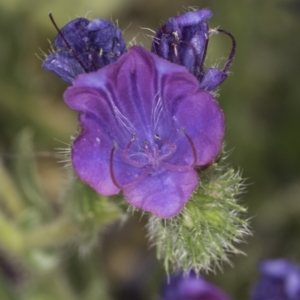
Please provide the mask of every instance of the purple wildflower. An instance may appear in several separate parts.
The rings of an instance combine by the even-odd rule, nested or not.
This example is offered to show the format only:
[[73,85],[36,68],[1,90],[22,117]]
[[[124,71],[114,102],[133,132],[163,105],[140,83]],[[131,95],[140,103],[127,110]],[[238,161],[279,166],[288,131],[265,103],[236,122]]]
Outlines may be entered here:
[[157,32],[153,40],[151,51],[160,56],[174,63],[185,66],[191,74],[193,74],[198,80],[200,84],[200,88],[206,90],[211,91],[218,87],[228,76],[228,70],[232,62],[235,52],[235,41],[232,35],[226,31],[217,29],[216,32],[221,32],[229,36],[232,40],[232,50],[226,63],[223,69],[211,68],[205,71],[204,66],[209,37],[209,30],[207,22],[212,15],[211,10],[198,10],[196,11],[188,12],[179,16],[170,18],[167,23],[162,26]]
[[[115,26],[112,22],[101,19],[97,19],[90,21],[83,18],[78,18],[69,22],[60,31],[57,27],[59,33],[55,39],[54,45],[57,49],[57,51],[47,56],[43,63],[43,68],[52,72],[53,72],[70,84],[79,74],[95,71],[117,60],[122,54],[126,52],[126,45],[123,39],[121,30]],[[53,21],[51,14],[50,16]]]
[[201,277],[197,277],[192,271],[186,278],[182,275],[172,276],[169,283],[167,280],[163,285],[161,293],[161,300],[231,300],[226,294],[216,287],[205,280]]
[[251,300],[300,300],[300,268],[296,265],[284,259],[279,259],[277,260],[271,260],[265,261],[260,264],[260,270],[261,276],[253,290]]
[[107,196],[118,194],[121,189],[128,202],[134,206],[163,218],[173,217],[181,211],[200,181],[195,167],[202,167],[213,163],[220,150],[224,133],[224,118],[221,109],[210,93],[200,89],[197,79],[183,67],[169,62],[142,48],[135,46],[116,61],[97,71],[78,76],[64,94],[65,102],[73,109],[80,112],[79,121],[83,130],[72,145],[72,157],[73,165],[79,177],[91,186],[100,194]]

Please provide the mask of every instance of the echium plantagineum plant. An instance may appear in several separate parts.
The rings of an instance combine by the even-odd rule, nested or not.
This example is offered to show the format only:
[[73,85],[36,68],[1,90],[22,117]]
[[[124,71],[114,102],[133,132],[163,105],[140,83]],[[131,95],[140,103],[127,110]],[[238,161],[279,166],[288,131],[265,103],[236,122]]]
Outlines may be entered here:
[[[140,46],[126,47],[121,30],[110,21],[99,19],[89,20],[79,17],[59,29],[53,21],[58,33],[54,43],[55,50],[46,57],[43,63],[44,68],[53,72],[71,85],[64,94],[65,103],[79,114],[80,131],[71,146],[71,159],[73,167],[79,178],[103,196],[114,196],[121,192],[129,204],[151,214],[148,225],[150,240],[156,244],[158,256],[164,260],[165,267],[169,271],[169,265],[187,272],[191,267],[196,271],[210,268],[212,262],[217,263],[220,259],[227,260],[227,252],[239,252],[232,243],[240,241],[247,232],[247,222],[239,218],[239,214],[246,210],[237,203],[236,197],[242,186],[240,174],[222,165],[222,146],[225,129],[223,112],[215,98],[215,91],[227,77],[235,52],[235,39],[229,32],[219,29],[209,31],[208,22],[213,13],[209,10],[195,10],[170,19],[154,34],[151,52]],[[224,68],[205,68],[205,61],[210,33],[223,33],[231,39],[232,47]]]

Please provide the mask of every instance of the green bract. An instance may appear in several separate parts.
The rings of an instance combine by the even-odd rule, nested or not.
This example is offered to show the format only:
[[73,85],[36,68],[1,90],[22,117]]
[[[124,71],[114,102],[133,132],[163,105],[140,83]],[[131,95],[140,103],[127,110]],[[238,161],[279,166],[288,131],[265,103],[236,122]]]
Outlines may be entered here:
[[243,191],[243,181],[239,172],[215,164],[202,173],[202,181],[192,197],[181,214],[171,219],[163,220],[154,216],[150,217],[148,224],[149,236],[152,242],[157,248],[157,256],[164,261],[164,265],[167,271],[170,271],[171,267],[176,270],[182,270],[187,273],[189,269],[194,269],[197,273],[201,270],[207,271],[217,266],[219,267],[221,261],[228,261],[228,253],[241,253],[234,244],[242,241],[245,235],[249,235],[248,222],[240,218],[240,215],[245,213],[246,209],[238,203],[238,195]]

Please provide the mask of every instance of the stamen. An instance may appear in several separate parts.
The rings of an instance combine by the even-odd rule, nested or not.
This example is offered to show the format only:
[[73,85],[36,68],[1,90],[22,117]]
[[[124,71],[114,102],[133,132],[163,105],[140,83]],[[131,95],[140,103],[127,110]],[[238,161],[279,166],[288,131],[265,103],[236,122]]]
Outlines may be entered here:
[[149,175],[151,171],[151,167],[149,166],[143,169],[143,170],[138,177],[138,178],[131,182],[131,183],[124,185],[119,184],[117,180],[116,179],[114,171],[113,166],[114,153],[116,149],[117,148],[113,147],[110,154],[110,166],[109,171],[110,169],[110,175],[114,184],[121,190],[132,189],[136,187],[138,185]]
[[196,148],[192,140],[189,135],[187,135],[184,131],[183,133],[188,140],[191,146],[193,154],[193,162],[191,166],[194,168],[196,166],[197,162],[197,153]]
[[145,147],[145,152],[148,158],[151,157],[152,157],[152,153],[150,151],[149,146],[149,142],[148,141],[144,141]]
[[127,163],[135,167],[140,168],[144,167],[147,164],[145,163],[139,162],[132,159],[130,157],[128,154],[130,148],[132,144],[136,139],[136,136],[133,132],[132,137],[132,139],[131,140],[123,152],[122,155],[123,160]]
[[179,37],[177,32],[175,31],[173,32],[172,33],[172,34],[175,40],[176,41],[172,44],[174,48],[174,55],[176,59],[176,63],[180,64],[180,61],[178,51],[178,45],[180,41],[179,42]]
[[162,155],[160,158],[160,160],[165,160],[167,159],[174,154],[177,148],[177,146],[173,143],[163,139],[158,135],[156,133],[154,136],[155,139],[160,141],[164,144],[165,144],[170,147],[170,151],[166,154]]
[[228,58],[226,63],[223,69],[224,72],[226,73],[231,65],[235,55],[236,49],[236,41],[233,35],[225,30],[221,29],[217,29],[217,31],[222,33],[230,37],[232,42],[232,46],[231,51]]
[[204,50],[201,63],[200,64],[200,75],[204,74],[203,73],[204,63],[207,53],[209,38],[209,37],[206,33],[205,35],[206,41],[205,43]]
[[67,47],[72,53],[72,54],[74,57],[78,62],[85,72],[86,73],[88,73],[88,71],[85,67],[81,60],[80,60],[78,56],[65,37],[61,31],[58,27],[53,17],[51,12],[48,14],[51,21],[54,26],[61,37],[65,43]]
[[117,182],[114,172],[113,167],[113,163],[114,153],[116,148],[114,147],[113,147],[110,154],[110,175],[114,184],[120,189],[122,189],[121,185]]
[[191,170],[195,168],[197,163],[197,153],[196,148],[191,138],[183,131],[183,134],[187,139],[191,146],[193,154],[193,160],[192,164],[188,165],[178,165],[172,164],[165,162],[161,162],[161,166],[166,169],[171,171],[180,172],[185,172]]

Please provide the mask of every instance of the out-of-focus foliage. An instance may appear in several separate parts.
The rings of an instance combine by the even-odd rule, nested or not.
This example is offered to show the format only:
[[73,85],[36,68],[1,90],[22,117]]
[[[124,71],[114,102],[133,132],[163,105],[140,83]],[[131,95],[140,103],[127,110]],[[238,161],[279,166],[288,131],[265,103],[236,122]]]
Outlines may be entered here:
[[[48,39],[53,40],[56,33],[47,16],[48,12],[52,12],[59,26],[78,16],[98,17],[117,20],[120,27],[125,30],[125,41],[150,46],[152,32],[144,28],[156,30],[170,17],[187,10],[189,5],[212,9],[214,13],[209,26],[224,28],[233,34],[237,41],[237,53],[232,69],[232,74],[221,87],[219,101],[227,120],[226,149],[234,149],[228,159],[236,168],[241,167],[249,185],[240,202],[249,208],[248,217],[252,217],[253,236],[241,248],[248,256],[231,257],[234,267],[224,265],[224,272],[210,278],[235,299],[245,299],[256,275],[256,263],[264,258],[286,257],[300,262],[300,155],[299,129],[300,125],[300,38],[300,8],[297,0],[241,0],[237,1],[227,0],[155,0],[75,1],[1,0],[0,5],[0,148],[1,154],[0,183],[0,227],[2,231],[0,235],[0,299],[18,299],[18,293],[23,294],[26,300],[63,299],[110,299],[101,293],[105,284],[104,275],[108,281],[111,295],[116,299],[152,299],[162,274],[160,265],[155,262],[154,253],[148,251],[145,239],[145,223],[135,216],[131,218],[124,227],[108,227],[103,231],[104,237],[99,246],[95,246],[87,258],[80,258],[78,247],[70,238],[68,244],[60,248],[37,245],[37,250],[29,253],[24,238],[28,232],[46,226],[59,219],[65,206],[63,191],[67,183],[65,179],[68,171],[58,164],[54,148],[65,148],[76,129],[76,114],[68,109],[62,100],[62,94],[67,85],[54,75],[41,69],[41,61],[35,54],[41,57],[50,48]],[[222,53],[230,50],[230,41],[226,36],[213,35],[209,47],[207,65],[225,63]],[[26,127],[34,136],[34,150],[17,144],[28,145],[29,133],[16,138]],[[29,169],[35,167],[36,177],[32,178]],[[32,234],[28,241],[37,241]],[[94,244],[83,234],[88,243]],[[55,232],[55,228],[49,228],[50,232]],[[72,225],[69,229],[72,238]]]

